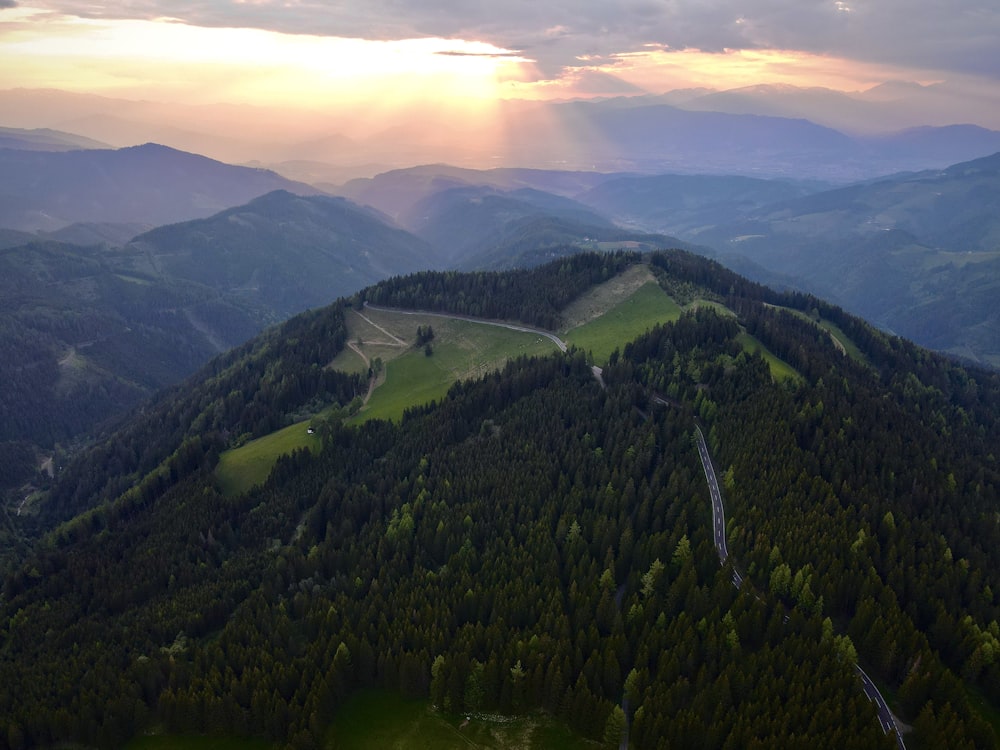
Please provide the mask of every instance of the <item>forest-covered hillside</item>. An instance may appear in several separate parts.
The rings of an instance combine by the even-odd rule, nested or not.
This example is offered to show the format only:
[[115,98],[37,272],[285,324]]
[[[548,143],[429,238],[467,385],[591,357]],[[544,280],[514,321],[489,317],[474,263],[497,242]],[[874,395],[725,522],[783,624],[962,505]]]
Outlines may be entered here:
[[[712,747],[892,748],[854,670],[855,660],[887,688],[894,710],[909,726],[907,748],[997,747],[992,718],[1000,701],[997,505],[1000,486],[1000,376],[967,369],[881,333],[813,297],[773,293],[699,257],[672,251],[648,257],[649,268],[674,300],[711,302],[622,346],[598,381],[581,351],[516,361],[480,381],[456,384],[443,402],[413,409],[398,424],[376,420],[350,427],[337,415],[316,422],[324,449],[282,458],[265,484],[238,496],[224,496],[211,473],[220,451],[330,404],[345,405],[366,387],[363,379],[324,368],[346,343],[345,310],[363,301],[509,319],[555,328],[570,301],[642,258],[629,254],[575,256],[535,270],[503,274],[429,273],[389,280],[356,297],[298,317],[213,362],[66,469],[34,522],[39,539],[32,553],[5,577],[0,617],[0,706],[0,747],[38,746],[66,740],[113,747],[147,730],[262,737],[296,749],[325,746],[327,728],[348,693],[369,685],[427,698],[445,712],[548,712],[604,746],[641,748]],[[693,437],[698,423],[707,435],[726,501],[731,558],[722,568],[713,543],[709,494]],[[765,360],[743,345],[751,335],[801,376],[776,383]],[[733,566],[745,576],[739,590],[731,584]]]

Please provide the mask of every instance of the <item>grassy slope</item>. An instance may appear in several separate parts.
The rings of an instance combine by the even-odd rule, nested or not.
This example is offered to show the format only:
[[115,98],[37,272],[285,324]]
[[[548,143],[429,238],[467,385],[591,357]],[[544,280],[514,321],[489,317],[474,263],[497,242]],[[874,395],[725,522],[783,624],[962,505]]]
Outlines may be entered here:
[[366,689],[353,695],[339,711],[329,730],[326,747],[341,750],[520,750],[589,750],[598,746],[575,736],[566,728],[548,717],[536,715],[512,718],[474,715],[469,717],[448,715],[433,710],[425,700],[412,700],[393,693]]
[[745,350],[750,353],[760,352],[769,366],[772,377],[775,381],[791,380],[796,381],[801,380],[801,376],[795,369],[772,353],[757,339],[748,333],[742,332],[737,338]]
[[[370,401],[355,419],[361,421],[377,418],[399,419],[406,408],[442,398],[454,381],[483,375],[502,366],[507,360],[520,355],[544,355],[555,351],[555,345],[546,338],[492,326],[428,316],[366,311],[365,317],[406,343],[398,346],[390,336],[356,314],[348,316],[349,339],[356,344],[361,339],[361,349],[369,359],[380,356],[387,366],[384,380],[375,390]],[[279,456],[302,446],[318,451],[320,439],[307,433],[308,419],[223,453],[216,469],[216,476],[224,493],[228,495],[239,494],[266,480]],[[434,328],[433,355],[429,357],[413,346],[417,325],[430,325]],[[359,356],[353,350],[345,349],[330,365],[358,372],[367,369]]]
[[609,355],[616,349],[620,349],[623,344],[641,335],[654,325],[678,319],[682,311],[675,301],[665,293],[659,285],[649,280],[628,297],[600,316],[568,332],[565,338],[567,342],[591,353],[594,362],[599,365],[607,364]]
[[[358,420],[379,418],[398,419],[406,408],[443,397],[451,385],[458,380],[482,376],[502,366],[509,359],[522,355],[547,355],[556,350],[554,343],[535,334],[513,331],[494,326],[430,316],[410,315],[369,311],[369,318],[412,346],[398,348],[396,356],[390,360],[385,352],[380,355],[386,363],[386,380],[376,388],[370,401],[358,416]],[[423,350],[412,348],[417,325],[430,325],[434,328],[433,355],[428,357]]]
[[300,447],[307,447],[314,451],[321,447],[319,437],[307,433],[308,421],[294,424],[248,443],[238,448],[224,452],[221,456],[215,472],[222,491],[228,495],[239,494],[262,482],[266,479],[280,455],[287,454]]

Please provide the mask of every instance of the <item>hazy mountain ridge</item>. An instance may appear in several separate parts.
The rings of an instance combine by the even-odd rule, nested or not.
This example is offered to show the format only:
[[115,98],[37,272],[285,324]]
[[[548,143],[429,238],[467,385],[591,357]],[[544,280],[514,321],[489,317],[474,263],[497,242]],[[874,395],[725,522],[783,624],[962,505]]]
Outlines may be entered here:
[[[1000,127],[1000,122],[996,118],[996,102],[986,97],[977,97],[977,106],[969,108],[970,100],[945,84],[920,85],[906,82],[890,81],[864,91],[843,92],[823,87],[803,88],[791,85],[765,84],[720,91],[701,92],[693,91],[675,104],[683,109],[716,111],[807,119],[866,138],[875,138],[926,126],[945,128],[964,122],[987,122],[989,127]],[[963,111],[955,106],[960,101],[967,106]]]
[[71,133],[46,128],[28,129],[0,127],[0,149],[7,149],[41,151],[62,151],[82,149],[106,149],[111,148],[108,144]]
[[339,187],[337,193],[360,203],[370,205],[399,221],[413,213],[415,205],[445,190],[466,187],[489,187],[506,192],[527,188],[572,198],[583,190],[601,183],[613,176],[596,172],[505,168],[482,170],[455,167],[445,164],[434,164],[387,171],[370,178],[361,178],[350,181]]
[[[541,103],[513,100],[502,102],[497,116],[487,121],[442,119],[425,112],[408,113],[393,129],[380,132],[365,128],[365,118],[327,117],[305,110],[293,125],[276,126],[280,113],[260,107],[170,105],[26,90],[0,92],[0,109],[6,109],[10,125],[61,128],[118,144],[159,141],[233,162],[325,162],[349,174],[375,171],[375,164],[389,167],[443,161],[467,166],[540,167],[574,170],[711,173],[793,177],[848,182],[901,171],[941,167],[1000,149],[993,99],[979,96],[980,107],[962,115],[948,86],[894,85],[858,94],[784,87],[763,87],[725,92],[694,91],[607,99]],[[288,165],[296,176],[316,175],[317,182],[332,183],[321,168]],[[961,126],[970,122],[983,122],[981,127]],[[203,132],[190,131],[194,122]]]
[[73,438],[134,405],[154,391],[189,374],[217,350],[190,323],[183,310],[216,301],[213,291],[175,281],[122,274],[120,251],[110,254],[102,250],[49,242],[38,242],[0,251],[0,284],[3,288],[2,316],[3,408],[0,439],[33,442],[51,449],[56,442],[68,444]]
[[157,228],[133,239],[131,246],[142,251],[144,261],[167,277],[187,279],[236,296],[267,313],[273,322],[351,293],[386,276],[408,272],[434,263],[432,248],[414,236],[387,223],[373,211],[340,198],[321,196],[298,196],[285,191],[276,191],[211,217]]
[[880,325],[925,345],[998,366],[1000,362],[1000,321],[990,300],[1000,292],[1000,218],[994,209],[1000,200],[1000,158],[999,154],[943,169],[892,178],[816,194],[762,208],[733,223],[723,222],[687,236],[717,249],[721,255],[743,255],[770,271],[794,276],[807,289],[827,296]]
[[500,250],[505,244],[504,236],[511,226],[546,217],[606,229],[614,227],[611,222],[588,207],[569,199],[525,188],[509,192],[502,192],[490,187],[457,187],[441,190],[419,201],[400,217],[400,223],[439,249],[445,262],[463,263],[470,257]]
[[713,226],[725,217],[732,219],[743,216],[770,204],[819,192],[828,186],[822,184],[732,176],[666,174],[654,176],[617,176],[576,196],[579,201],[605,213],[628,226],[634,226],[650,231],[660,231],[695,236],[706,228]]
[[138,223],[156,225],[207,216],[276,189],[312,194],[320,192],[310,186],[292,182],[272,172],[228,165],[205,157],[154,144],[115,150],[96,149],[55,152],[0,150],[0,225],[13,229],[53,231],[76,222]]

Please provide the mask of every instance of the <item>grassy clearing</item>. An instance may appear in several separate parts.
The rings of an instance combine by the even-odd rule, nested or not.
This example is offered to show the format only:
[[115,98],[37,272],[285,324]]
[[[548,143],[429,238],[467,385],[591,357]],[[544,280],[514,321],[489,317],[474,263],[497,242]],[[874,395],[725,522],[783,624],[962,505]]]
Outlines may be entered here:
[[681,316],[681,308],[653,281],[644,284],[628,297],[600,316],[566,334],[567,342],[591,353],[595,363],[601,365],[606,364],[611,353],[625,343],[634,339],[657,324],[675,320]]
[[699,298],[695,300],[689,305],[685,307],[685,311],[695,311],[701,308],[708,308],[714,310],[718,315],[728,317],[736,317],[736,314],[722,303],[716,301]]
[[627,269],[622,273],[603,283],[593,287],[565,308],[561,313],[564,323],[560,331],[561,336],[607,313],[648,283],[657,281],[646,265],[638,264]]
[[[453,383],[459,380],[480,377],[501,367],[509,360],[521,355],[547,355],[557,350],[553,342],[536,334],[513,331],[496,326],[424,315],[366,311],[367,316],[390,333],[406,342],[406,347],[382,347],[379,354],[367,342],[361,347],[369,357],[380,356],[385,363],[385,381],[374,390],[370,400],[355,419],[361,421],[376,418],[399,419],[406,408],[442,398]],[[418,325],[431,325],[436,335],[432,343],[433,354],[428,357],[423,350],[412,347]]]
[[338,712],[328,732],[326,747],[341,750],[515,750],[592,750],[598,745],[575,736],[564,726],[547,716],[509,717],[471,715],[467,721],[465,716],[453,716],[433,710],[426,700],[412,700],[386,691],[366,690],[353,695]]
[[114,276],[124,281],[144,286],[150,286],[152,282],[148,279],[135,276],[118,273]]
[[215,475],[224,494],[235,495],[244,492],[266,480],[279,456],[290,453],[297,448],[306,447],[314,451],[320,450],[321,444],[318,436],[307,433],[308,421],[294,424],[248,443],[240,447],[222,453],[215,471]]
[[125,750],[270,750],[275,746],[263,740],[231,737],[192,735],[144,735],[133,739],[125,746]]
[[966,684],[966,690],[971,706],[976,713],[993,728],[995,734],[1000,737],[1000,710],[977,688]]
[[759,351],[768,364],[773,379],[778,382],[789,380],[798,382],[802,380],[802,376],[790,365],[773,354],[756,338],[746,332],[742,332],[737,337],[744,350],[752,354]]
[[368,366],[364,360],[359,354],[349,347],[345,347],[326,367],[351,374],[360,373],[362,374],[367,372]]

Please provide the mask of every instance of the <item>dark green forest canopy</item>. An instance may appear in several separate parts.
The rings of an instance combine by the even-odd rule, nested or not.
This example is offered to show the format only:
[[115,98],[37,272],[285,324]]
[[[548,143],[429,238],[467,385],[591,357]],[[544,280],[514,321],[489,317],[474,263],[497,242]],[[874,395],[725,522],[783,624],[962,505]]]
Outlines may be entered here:
[[617,252],[609,254],[584,253],[570,256],[535,268],[508,271],[450,272],[426,272],[388,279],[365,290],[358,295],[358,301],[393,307],[452,313],[490,319],[514,320],[552,330],[558,329],[561,322],[560,312],[571,302],[592,287],[615,276],[640,259],[640,254],[633,252]]
[[[210,475],[218,451],[244,436],[271,431],[308,401],[346,403],[364,383],[322,368],[346,342],[342,303],[298,318],[216,361],[185,385],[160,399],[93,454],[100,469],[77,463],[53,494],[50,522],[87,511],[48,535],[5,582],[0,631],[0,705],[14,707],[0,719],[0,747],[74,740],[111,747],[154,725],[173,731],[251,734],[302,748],[315,747],[345,694],[371,684],[429,698],[447,711],[549,711],[585,735],[616,747],[617,711],[626,693],[633,747],[891,747],[855,677],[848,647],[851,642],[867,670],[898,691],[897,710],[914,726],[907,747],[996,747],[996,738],[970,702],[969,688],[1000,706],[997,670],[997,509],[1000,387],[994,374],[967,370],[875,331],[816,299],[772,293],[695,256],[672,252],[650,258],[654,272],[675,296],[694,289],[738,313],[734,318],[703,308],[628,344],[605,370],[602,390],[580,352],[512,363],[501,373],[453,387],[444,402],[410,411],[401,424],[328,425],[321,454],[298,453],[279,461],[268,483],[242,496],[223,498]],[[714,551],[707,489],[692,438],[696,417],[707,432],[726,494],[732,555],[748,582],[738,591]],[[745,329],[806,376],[804,383],[776,385],[763,359],[745,353],[736,338]],[[773,306],[817,313],[850,335],[870,364],[843,357],[819,326]],[[393,281],[398,298],[425,310],[449,275]],[[452,275],[458,288],[513,288],[515,276]],[[599,280],[617,256],[585,256],[571,274]],[[532,297],[513,295],[501,315],[535,323],[525,308]],[[657,405],[655,393],[680,406]]]

